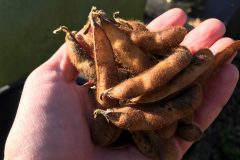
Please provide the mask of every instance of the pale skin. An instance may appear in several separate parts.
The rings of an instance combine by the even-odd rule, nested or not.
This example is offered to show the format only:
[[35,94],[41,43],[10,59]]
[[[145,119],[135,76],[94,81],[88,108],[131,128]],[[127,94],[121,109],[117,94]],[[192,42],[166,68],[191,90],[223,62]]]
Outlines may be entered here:
[[[88,95],[86,87],[76,85],[75,80],[77,72],[70,62],[66,54],[66,49],[64,44],[51,58],[32,72],[27,79],[23,92],[15,120],[7,140],[5,148],[5,159],[44,160],[56,159],[61,160],[72,159],[77,160],[92,159],[115,159],[144,160],[148,158],[141,154],[136,148],[132,146],[119,150],[115,150],[94,145],[91,140],[90,136],[89,127],[93,116],[92,111],[93,104]],[[204,101],[195,114],[194,121],[199,124],[202,129],[206,130],[218,115],[221,111],[229,99],[237,83],[239,74],[237,68],[229,62],[225,65],[214,75],[211,78],[204,89]],[[225,27],[219,20],[213,19],[208,19],[201,24],[187,35],[182,44],[187,46],[193,52],[205,47],[209,47],[215,54],[232,43],[232,39],[224,37]],[[147,27],[152,31],[156,31],[161,30],[170,26],[183,25],[186,21],[186,15],[181,9],[172,9],[152,21]],[[180,160],[191,145],[191,143],[175,138],[176,143],[178,147],[179,158]]]

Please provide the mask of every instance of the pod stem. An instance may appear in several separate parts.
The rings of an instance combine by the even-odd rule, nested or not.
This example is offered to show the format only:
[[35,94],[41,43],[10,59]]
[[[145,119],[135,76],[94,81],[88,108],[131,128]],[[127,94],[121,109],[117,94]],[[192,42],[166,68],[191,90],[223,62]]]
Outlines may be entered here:
[[112,14],[114,21],[117,17],[117,15],[121,14],[119,13],[121,12],[117,11],[113,13],[113,16]]
[[111,111],[110,109],[104,110],[100,109],[96,109],[93,114],[94,114],[94,118],[98,118],[97,117],[99,114],[104,116],[109,123],[108,114],[112,112]]
[[64,26],[61,26],[59,27],[53,31],[53,34],[59,34],[60,32],[64,32],[68,34],[71,34],[70,29],[69,31],[68,27]]
[[111,88],[110,88],[106,90],[101,93],[100,98],[101,100],[105,97],[107,96],[109,98],[114,99],[114,97],[111,97],[109,94],[109,92],[113,89]]

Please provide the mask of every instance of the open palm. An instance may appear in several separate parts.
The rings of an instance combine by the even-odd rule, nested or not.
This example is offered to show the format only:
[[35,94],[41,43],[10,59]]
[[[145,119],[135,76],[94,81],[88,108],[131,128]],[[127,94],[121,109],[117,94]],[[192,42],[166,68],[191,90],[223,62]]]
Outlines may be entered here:
[[[64,44],[50,59],[31,73],[26,82],[15,120],[7,140],[5,148],[5,159],[59,159],[72,159],[76,160],[81,159],[134,159],[148,159],[139,152],[135,147],[131,146],[120,150],[116,150],[95,146],[91,141],[89,128],[91,122],[93,104],[85,86],[77,86],[74,81],[77,75],[76,71],[69,61],[66,55],[66,47]],[[194,119],[200,126],[204,130],[208,127],[220,112],[232,93],[238,79],[238,71],[235,66],[229,63],[222,67],[220,71],[212,77],[204,89],[204,98],[203,103],[196,112]],[[209,47],[215,54],[233,42],[230,38],[222,38],[225,31],[224,25],[219,21],[215,19],[210,19],[205,21],[187,35],[182,44],[188,47],[193,53],[202,48]],[[152,21],[147,27],[152,31],[157,31],[171,26],[182,25],[186,22],[186,15],[181,9],[172,9]],[[176,137],[175,139],[178,147],[180,159],[192,143],[181,140]]]

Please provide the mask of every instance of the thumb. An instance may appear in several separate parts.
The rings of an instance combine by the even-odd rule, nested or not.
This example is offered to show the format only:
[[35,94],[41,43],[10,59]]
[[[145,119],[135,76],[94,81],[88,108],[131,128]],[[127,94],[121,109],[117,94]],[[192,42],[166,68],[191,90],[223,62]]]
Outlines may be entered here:
[[67,51],[66,44],[64,43],[56,52],[52,57],[43,64],[43,66],[50,70],[57,71],[59,74],[65,81],[70,82],[74,81],[78,73],[76,69],[72,64],[68,56]]

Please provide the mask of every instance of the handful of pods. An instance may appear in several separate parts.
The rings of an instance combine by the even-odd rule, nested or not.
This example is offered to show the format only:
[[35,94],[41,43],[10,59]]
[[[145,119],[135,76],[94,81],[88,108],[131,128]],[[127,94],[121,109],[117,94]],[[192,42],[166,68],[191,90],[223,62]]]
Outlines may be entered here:
[[93,122],[91,126],[91,135],[93,142],[99,145],[120,148],[129,143],[125,135],[130,135],[132,141],[143,154],[154,159],[169,160],[177,160],[177,150],[173,140],[173,136],[178,136],[187,141],[195,141],[201,137],[202,132],[198,125],[194,123],[192,119],[194,112],[202,102],[202,87],[209,77],[231,58],[240,47],[240,41],[235,42],[220,52],[215,56],[208,48],[204,48],[193,54],[184,46],[179,46],[187,33],[186,28],[179,26],[172,27],[158,32],[150,32],[142,22],[137,20],[127,20],[116,17],[116,12],[112,19],[108,18],[105,12],[97,9],[93,7],[90,13],[86,24],[79,33],[70,30],[66,27],[62,26],[55,30],[54,33],[65,32],[66,36],[67,53],[72,63],[82,75],[92,82],[92,88],[96,88],[91,93],[95,98],[96,104],[93,115]]

